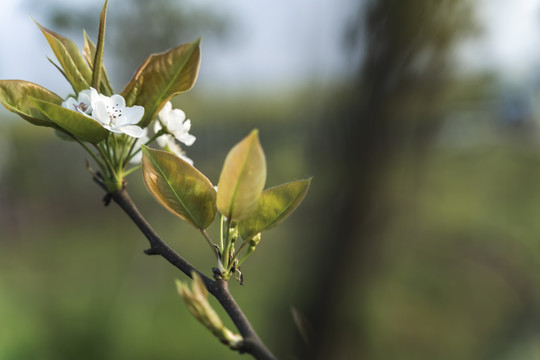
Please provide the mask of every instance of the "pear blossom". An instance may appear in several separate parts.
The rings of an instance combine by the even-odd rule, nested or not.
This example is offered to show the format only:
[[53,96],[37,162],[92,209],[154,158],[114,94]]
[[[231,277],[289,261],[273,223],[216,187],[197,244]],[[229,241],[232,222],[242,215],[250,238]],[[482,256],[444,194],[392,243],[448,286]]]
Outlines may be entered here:
[[62,107],[79,112],[85,115],[90,116],[92,112],[91,100],[93,91],[97,94],[97,92],[95,89],[92,88],[79,92],[77,99],[70,97],[63,102]]
[[99,122],[103,127],[112,132],[117,133],[124,133],[135,138],[139,138],[143,136],[144,132],[142,128],[136,125],[141,119],[144,113],[144,107],[135,105],[131,107],[126,107],[125,100],[121,95],[115,94],[110,97],[100,94],[92,92],[91,100],[92,114],[92,118]]
[[172,105],[170,101],[168,101],[158,114],[159,122],[155,122],[154,129],[156,133],[163,128],[168,133],[174,136],[178,140],[187,146],[191,146],[195,141],[196,137],[188,133],[191,127],[191,122],[188,118],[187,121],[185,113],[179,109],[172,109]]
[[133,147],[134,148],[136,152],[133,156],[129,161],[129,163],[133,164],[137,164],[141,163],[142,159],[142,153],[141,149],[140,151],[141,145],[146,144],[149,140],[148,134],[148,130],[146,127],[143,131],[143,135],[139,138],[136,141]]
[[172,135],[167,134],[159,136],[156,140],[161,148],[165,150],[178,156],[191,165],[193,165],[193,160],[187,157],[181,146],[177,144],[175,139]]

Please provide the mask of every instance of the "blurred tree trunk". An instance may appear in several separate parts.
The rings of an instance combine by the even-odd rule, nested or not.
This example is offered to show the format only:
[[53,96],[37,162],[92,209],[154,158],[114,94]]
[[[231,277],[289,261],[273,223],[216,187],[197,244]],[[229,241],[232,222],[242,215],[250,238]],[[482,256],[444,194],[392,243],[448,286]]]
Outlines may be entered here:
[[[314,266],[312,289],[306,301],[310,306],[306,314],[314,329],[310,343],[312,348],[305,358],[330,359],[369,359],[369,340],[366,333],[364,300],[369,294],[370,279],[377,271],[381,245],[379,237],[392,215],[392,201],[385,192],[385,186],[391,177],[399,176],[395,168],[403,157],[421,155],[431,140],[436,129],[446,89],[451,82],[451,53],[457,41],[473,30],[471,7],[467,0],[450,0],[444,1],[420,0],[412,1],[379,0],[367,2],[360,10],[357,22],[348,36],[352,51],[362,46],[363,59],[350,86],[337,96],[326,118],[319,125],[313,140],[313,152],[319,151],[316,168],[325,172],[315,175],[314,185],[321,179],[326,189],[326,197],[313,207],[323,212],[315,215],[319,227],[313,235],[321,242],[318,257],[309,264]],[[409,185],[402,184],[405,191]]]

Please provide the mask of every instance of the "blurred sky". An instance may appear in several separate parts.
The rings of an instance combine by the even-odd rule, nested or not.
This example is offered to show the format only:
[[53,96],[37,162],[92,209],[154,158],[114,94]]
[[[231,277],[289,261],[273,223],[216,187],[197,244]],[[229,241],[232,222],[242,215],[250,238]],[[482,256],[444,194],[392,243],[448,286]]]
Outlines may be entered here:
[[474,0],[477,5],[476,17],[484,32],[477,38],[466,42],[460,48],[459,57],[466,66],[466,70],[495,70],[509,77],[524,78],[537,68],[540,61],[540,0]]
[[[222,13],[233,22],[233,35],[222,45],[203,39],[201,72],[199,82],[219,87],[224,84],[233,89],[247,87],[253,88],[278,86],[282,84],[303,82],[307,77],[323,81],[331,76],[342,75],[348,66],[343,38],[344,24],[350,22],[358,12],[350,10],[357,8],[357,0],[277,0],[264,2],[240,0],[221,1],[209,0],[197,0],[197,8],[206,4],[217,13]],[[45,40],[29,16],[48,27],[52,27],[43,14],[35,13],[24,7],[25,0],[3,0],[0,15],[0,45],[2,52],[0,59],[0,78],[19,78],[36,82],[47,87],[62,78],[51,67],[44,55],[53,57]],[[94,1],[101,5],[102,0],[79,2],[85,5]],[[80,45],[82,41],[82,34],[79,39],[73,38]],[[96,12],[96,22],[99,16]]]
[[[345,24],[356,17],[358,0],[275,0],[271,1],[235,0],[224,1],[198,0],[198,4],[207,4],[217,11],[229,15],[235,26],[234,38],[222,46],[203,43],[203,56],[199,86],[219,88],[226,85],[228,89],[277,89],[308,80],[323,83],[334,77],[344,77],[351,64],[346,51],[343,39]],[[477,40],[466,42],[460,49],[458,57],[469,69],[476,70],[489,69],[514,73],[527,73],[539,62],[540,0],[477,0],[477,17],[485,32]],[[2,51],[0,58],[0,79],[18,78],[36,82],[63,95],[62,91],[69,92],[69,87],[47,61],[45,55],[52,56],[46,42],[30,18],[32,16],[43,23],[46,19],[40,14],[23,7],[25,0],[3,0],[0,15],[0,47]],[[95,1],[101,4],[102,0],[89,0],[81,3],[86,4]],[[65,88],[57,88],[61,82]],[[74,40],[80,44],[82,38]]]

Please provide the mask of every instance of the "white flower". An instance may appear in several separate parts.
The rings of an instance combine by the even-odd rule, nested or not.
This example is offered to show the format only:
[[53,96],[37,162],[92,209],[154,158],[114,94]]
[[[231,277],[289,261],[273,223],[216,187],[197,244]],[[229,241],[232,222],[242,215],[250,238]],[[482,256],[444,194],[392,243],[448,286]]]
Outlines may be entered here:
[[179,109],[172,109],[172,105],[169,100],[160,111],[158,115],[161,124],[157,121],[154,126],[154,129],[157,133],[163,126],[166,132],[174,136],[178,140],[187,146],[191,146],[195,141],[196,137],[188,133],[191,127],[191,121],[186,119],[185,113]]
[[120,95],[116,94],[110,97],[98,93],[92,88],[91,100],[92,114],[92,118],[99,122],[103,127],[112,132],[117,133],[124,133],[135,138],[139,138],[143,136],[144,132],[142,128],[136,125],[141,119],[144,113],[144,107],[135,105],[131,107],[126,107],[124,98]]
[[186,156],[185,152],[182,149],[176,142],[175,138],[172,135],[167,134],[160,136],[156,139],[161,148],[178,156],[191,165],[193,165],[193,160]]
[[86,90],[79,92],[77,99],[70,97],[62,103],[62,107],[79,112],[85,115],[90,116],[92,112],[92,108],[91,103],[92,92],[97,92],[95,89],[91,88]]
[[143,131],[143,135],[139,138],[136,141],[134,147],[133,147],[136,152],[134,156],[129,160],[129,163],[133,164],[137,164],[141,163],[142,159],[142,156],[141,145],[146,144],[149,140],[147,127]]

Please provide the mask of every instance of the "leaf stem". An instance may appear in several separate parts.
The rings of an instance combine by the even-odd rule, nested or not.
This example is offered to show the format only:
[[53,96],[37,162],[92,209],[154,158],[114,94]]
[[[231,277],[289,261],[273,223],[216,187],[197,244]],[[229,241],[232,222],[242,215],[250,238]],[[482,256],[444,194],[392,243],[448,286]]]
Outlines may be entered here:
[[231,220],[230,218],[226,218],[225,235],[225,245],[223,249],[222,250],[222,259],[224,263],[224,266],[227,270],[229,267],[229,262],[230,264],[229,258],[229,254],[231,243],[230,229],[231,227]]
[[125,177],[135,171],[139,169],[140,167],[141,169],[141,165],[136,165],[138,166],[135,166],[131,168],[123,173],[124,177]]
[[219,259],[219,253],[217,249],[216,250],[216,245],[214,244],[209,236],[205,230],[206,229],[200,229],[200,231],[208,243],[216,257],[216,259]]
[[105,165],[90,149],[86,144],[76,137],[70,134],[69,135],[83,147],[100,167],[103,171],[105,166]]
[[237,265],[239,267],[241,266],[246,259],[250,256],[252,252],[248,250],[244,255],[239,261]]
[[223,233],[224,221],[224,217],[222,214],[220,217],[220,249],[223,253],[224,247],[223,249],[224,244]]

